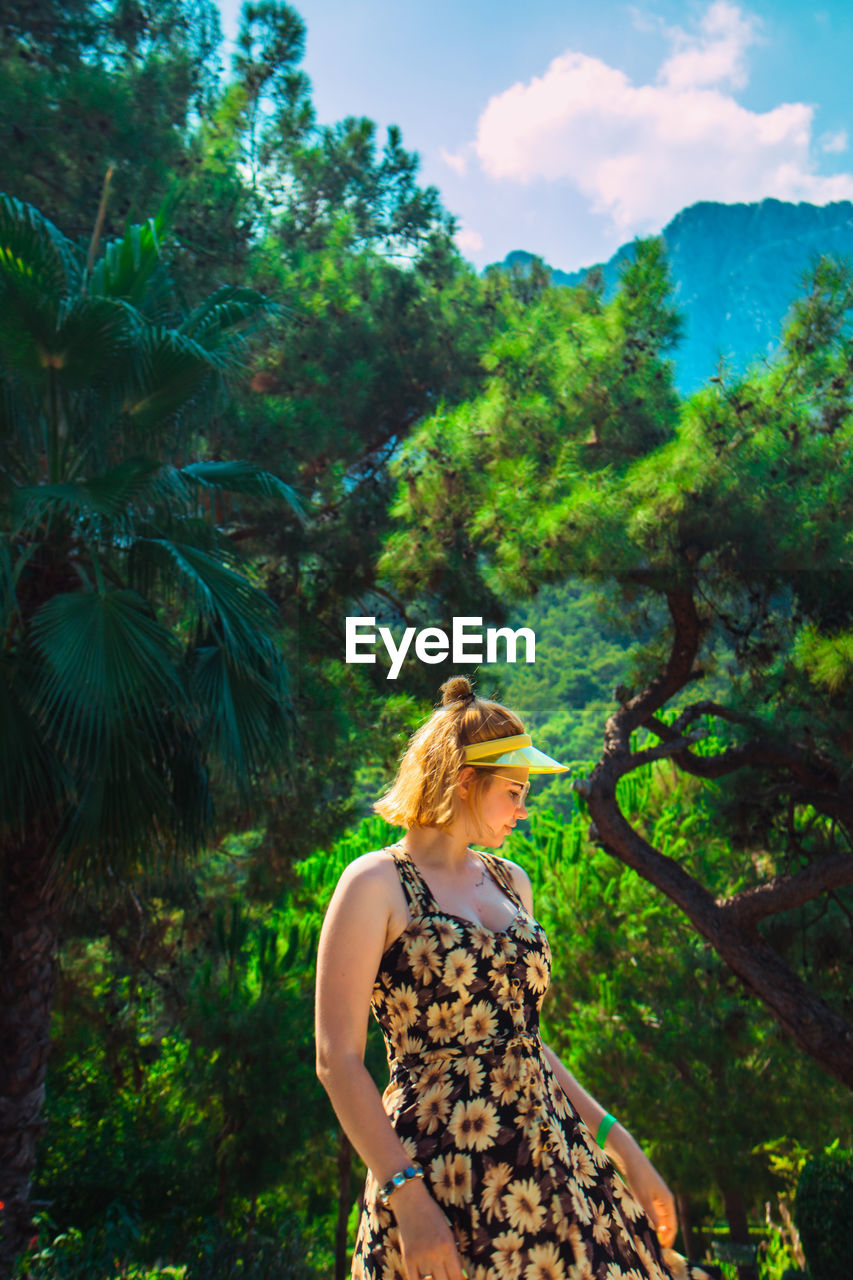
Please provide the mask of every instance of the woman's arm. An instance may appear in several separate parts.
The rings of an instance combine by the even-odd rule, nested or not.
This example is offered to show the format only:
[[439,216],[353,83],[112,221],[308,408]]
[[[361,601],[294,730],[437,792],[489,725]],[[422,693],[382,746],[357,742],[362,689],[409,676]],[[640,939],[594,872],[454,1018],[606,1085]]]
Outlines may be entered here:
[[[671,1248],[677,1232],[677,1217],[673,1194],[630,1133],[618,1121],[609,1129],[603,1146],[624,1175],[634,1196],[642,1206],[656,1230],[662,1244]],[[599,1102],[585,1090],[563,1064],[551,1048],[543,1043],[544,1053],[565,1093],[591,1133],[595,1135],[606,1112]]]
[[[647,1213],[664,1246],[671,1247],[676,1235],[677,1221],[674,1198],[666,1184],[628,1131],[618,1121],[610,1129],[605,1139],[604,1148],[624,1175],[634,1195]],[[557,1079],[576,1111],[592,1134],[596,1134],[603,1118],[607,1113],[604,1107],[586,1091],[564,1065],[554,1051],[543,1042],[544,1055],[551,1066]],[[527,910],[533,915],[532,887],[526,872],[515,863],[506,860],[516,888]]]
[[[381,1185],[412,1162],[384,1110],[378,1090],[363,1062],[371,993],[382,955],[392,905],[383,855],[367,855],[349,866],[340,879],[325,917],[318,950],[316,1001],[317,1073],[352,1144]],[[419,1280],[426,1274],[437,1280],[462,1280],[463,1273],[455,1242],[443,1212],[420,1179],[409,1181],[394,1192],[388,1204],[399,1227],[407,1280]]]

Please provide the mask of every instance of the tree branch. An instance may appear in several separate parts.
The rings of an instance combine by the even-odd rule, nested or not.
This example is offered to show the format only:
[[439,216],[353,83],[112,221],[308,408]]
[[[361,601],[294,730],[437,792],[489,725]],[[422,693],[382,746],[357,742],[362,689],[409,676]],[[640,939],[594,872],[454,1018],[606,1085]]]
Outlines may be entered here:
[[760,732],[765,727],[758,718],[725,706],[709,699],[705,699],[690,705],[683,710],[672,724],[668,725],[652,715],[643,725],[649,728],[659,736],[667,740],[680,732],[686,727],[701,716],[712,716],[734,723],[744,724]]
[[[728,748],[713,756],[696,756],[686,749],[677,750],[672,757],[677,766],[691,775],[707,779],[719,778],[745,767],[761,767],[786,770],[800,786],[801,795],[808,788],[808,799],[802,798],[800,803],[810,803],[828,814],[849,819],[853,813],[853,806],[838,799],[840,777],[826,756],[808,752],[797,744],[787,745],[764,736],[759,736],[739,745]],[[701,715],[711,715],[762,730],[766,727],[752,717],[708,700],[687,707],[670,726],[653,715],[643,724],[669,745],[679,741],[685,727]]]
[[623,759],[612,770],[613,776],[618,778],[627,774],[644,765],[661,759],[679,756],[691,744],[700,740],[704,735],[701,731],[676,738],[670,742],[634,753]]
[[[673,726],[663,725],[654,714],[691,679],[702,631],[693,595],[688,588],[677,588],[666,595],[675,630],[666,669],[641,692],[617,710],[606,722],[604,754],[583,787],[593,825],[593,837],[609,852],[667,895],[686,915],[740,980],[759,997],[800,1048],[847,1086],[853,1088],[853,1029],[815,994],[757,931],[757,919],[809,899],[826,888],[853,882],[853,858],[827,858],[800,873],[720,903],[675,861],[664,855],[631,827],[615,800],[618,777],[639,762],[667,755],[682,769],[710,777],[753,763],[786,770],[797,783],[814,787],[829,805],[834,802],[826,787],[834,785],[836,805],[838,782],[833,770],[795,748],[786,748],[761,737],[712,757],[693,756],[683,744],[682,731],[700,715],[714,714],[756,727],[748,718],[710,701],[699,702],[683,711]],[[645,724],[663,739],[662,747],[631,755],[630,733]]]
[[702,632],[702,628],[691,589],[682,587],[667,592],[667,601],[674,628],[673,640],[666,669],[640,693],[628,701],[608,719],[605,729],[605,758],[629,753],[630,734],[645,723],[690,680]]
[[660,853],[631,827],[617,806],[614,795],[595,772],[589,782],[587,801],[597,840],[612,854],[666,894],[686,915],[734,973],[765,1004],[797,1045],[820,1065],[847,1086],[853,1089],[853,1029],[807,986],[748,920],[745,924],[737,918],[737,908],[732,912],[718,904],[705,889],[673,860]]
[[743,890],[727,898],[717,898],[717,907],[727,919],[741,927],[750,927],[766,917],[803,905],[825,891],[853,884],[853,854],[833,854],[811,864],[792,875],[775,877],[766,883]]

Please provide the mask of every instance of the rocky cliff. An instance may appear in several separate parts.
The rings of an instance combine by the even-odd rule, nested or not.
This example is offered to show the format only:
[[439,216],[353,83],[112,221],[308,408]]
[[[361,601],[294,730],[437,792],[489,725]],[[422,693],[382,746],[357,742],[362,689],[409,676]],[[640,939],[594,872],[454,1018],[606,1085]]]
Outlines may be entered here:
[[[727,373],[743,372],[753,361],[771,357],[780,339],[783,322],[794,298],[803,291],[803,275],[817,258],[824,254],[853,260],[853,202],[841,202],[820,206],[767,199],[759,203],[728,205],[703,201],[680,212],[661,232],[668,251],[677,302],[685,319],[685,333],[675,354],[677,381],[680,391],[688,395],[716,372],[722,359]],[[620,264],[633,249],[627,243],[601,266],[608,294],[618,285]],[[553,283],[570,285],[582,279],[584,271],[569,274],[550,267]],[[524,267],[533,256],[516,250],[500,265]]]

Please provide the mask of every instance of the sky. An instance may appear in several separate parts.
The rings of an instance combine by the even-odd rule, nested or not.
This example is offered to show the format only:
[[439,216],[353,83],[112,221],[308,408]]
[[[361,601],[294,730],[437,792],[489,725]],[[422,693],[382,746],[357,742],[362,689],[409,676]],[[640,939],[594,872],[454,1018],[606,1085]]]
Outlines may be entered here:
[[[458,219],[457,244],[478,268],[519,248],[538,254],[553,266],[569,271],[604,260],[633,236],[657,233],[682,209],[698,201],[749,202],[769,197],[820,204],[853,198],[853,103],[850,63],[853,46],[853,4],[840,0],[814,5],[795,0],[623,3],[609,0],[441,0],[304,0],[294,5],[307,25],[305,69],[311,80],[318,121],[329,124],[348,115],[371,117],[381,130],[399,124],[405,147],[420,154],[422,180],[439,188],[444,206]],[[240,0],[219,0],[228,53],[237,30]]]

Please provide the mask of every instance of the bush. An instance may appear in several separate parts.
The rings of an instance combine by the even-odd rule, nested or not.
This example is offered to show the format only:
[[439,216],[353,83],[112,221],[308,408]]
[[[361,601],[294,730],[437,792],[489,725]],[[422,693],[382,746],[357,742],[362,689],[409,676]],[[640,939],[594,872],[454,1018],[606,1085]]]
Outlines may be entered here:
[[14,1273],[15,1280],[315,1280],[315,1274],[305,1260],[305,1251],[299,1224],[292,1218],[280,1224],[274,1234],[257,1234],[251,1243],[230,1233],[217,1221],[208,1222],[188,1244],[179,1260],[148,1262],[138,1258],[141,1225],[134,1213],[115,1203],[100,1229],[83,1232],[76,1228],[59,1232],[44,1218],[39,1223],[39,1237],[19,1260]]
[[853,1240],[850,1233],[850,1225],[853,1221],[853,1152],[840,1148],[837,1142],[822,1153],[811,1157],[804,1166],[797,1185],[794,1207],[794,1217],[812,1280],[849,1280],[853,1272]]

